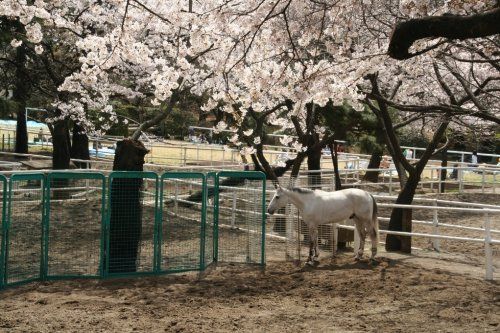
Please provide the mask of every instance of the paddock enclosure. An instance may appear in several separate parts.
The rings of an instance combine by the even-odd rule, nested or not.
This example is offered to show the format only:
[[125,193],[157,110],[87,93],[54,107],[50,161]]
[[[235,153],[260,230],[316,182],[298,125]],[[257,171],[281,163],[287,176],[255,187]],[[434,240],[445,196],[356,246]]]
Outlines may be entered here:
[[[34,281],[74,278],[128,277],[138,275],[155,275],[191,271],[203,271],[215,262],[226,262],[265,265],[265,176],[259,172],[221,172],[217,173],[169,172],[160,175],[153,172],[112,172],[107,175],[97,172],[52,172],[48,173],[22,173],[0,178],[2,189],[2,217],[0,281],[2,288]],[[236,203],[243,189],[246,197]],[[232,210],[232,214],[227,212],[228,205]]]

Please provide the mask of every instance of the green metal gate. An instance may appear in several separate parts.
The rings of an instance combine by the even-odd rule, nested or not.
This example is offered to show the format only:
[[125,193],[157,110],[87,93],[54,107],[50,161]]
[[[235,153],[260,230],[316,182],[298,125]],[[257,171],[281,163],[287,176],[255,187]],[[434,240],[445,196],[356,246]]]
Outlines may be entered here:
[[105,176],[101,173],[79,172],[81,173],[55,172],[49,174],[47,180],[46,202],[47,214],[44,240],[45,258],[44,276],[48,279],[83,277],[91,277],[96,278],[102,276],[104,240],[103,228],[105,220],[105,199],[106,195]]
[[16,174],[11,176],[9,184],[8,197],[8,204],[7,219],[5,237],[5,254],[4,261],[5,265],[4,276],[6,286],[10,286],[22,283],[38,280],[43,278],[44,257],[44,244],[43,240],[45,215],[45,178],[43,174]]
[[99,278],[171,273],[185,271],[202,271],[215,262],[235,262],[265,264],[265,175],[259,172],[221,172],[217,173],[167,172],[160,176],[152,172],[113,172],[107,177],[100,172],[76,172],[26,173],[12,175],[9,179],[0,174],[1,206],[2,217],[0,232],[0,288],[38,280],[77,278]]
[[206,177],[203,173],[181,172],[171,172],[162,174],[160,194],[161,201],[160,208],[161,217],[160,244],[160,272],[175,272],[197,270],[203,270],[205,266],[205,258],[204,254],[205,248],[206,196]]
[[265,174],[261,172],[240,172],[224,171],[218,173],[216,179],[216,199],[217,203],[216,212],[216,226],[217,234],[216,238],[215,255],[216,260],[220,262],[228,262],[251,263],[265,265],[265,224],[266,220],[265,209]]
[[117,171],[109,174],[108,203],[106,226],[106,258],[104,276],[127,276],[141,274],[152,274],[156,272],[158,247],[158,225],[159,221],[158,206],[158,174],[151,172],[127,172]]
[[0,237],[0,289],[4,288],[5,280],[5,274],[4,276],[5,267],[4,260],[6,244],[5,245],[6,236],[7,222],[6,218],[7,202],[7,179],[4,175],[0,175],[0,183],[1,181],[0,187],[2,191],[1,193],[0,208],[1,214]]

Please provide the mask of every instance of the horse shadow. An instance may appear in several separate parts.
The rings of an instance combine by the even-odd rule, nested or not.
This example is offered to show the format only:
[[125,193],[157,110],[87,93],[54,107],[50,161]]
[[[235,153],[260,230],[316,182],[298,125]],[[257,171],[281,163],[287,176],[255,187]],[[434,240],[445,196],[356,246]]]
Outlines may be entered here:
[[336,257],[328,262],[316,262],[314,266],[307,265],[307,264],[300,268],[299,272],[324,271],[356,270],[377,270],[380,266],[388,268],[396,266],[397,262],[394,260],[386,258],[367,259],[356,260],[352,259],[352,261],[338,263]]

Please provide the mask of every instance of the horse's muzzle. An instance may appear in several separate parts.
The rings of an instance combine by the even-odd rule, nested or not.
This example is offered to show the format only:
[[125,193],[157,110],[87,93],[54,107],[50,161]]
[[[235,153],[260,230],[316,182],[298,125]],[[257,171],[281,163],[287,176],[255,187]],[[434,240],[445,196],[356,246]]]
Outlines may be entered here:
[[267,212],[269,215],[273,215],[274,213],[274,211],[272,211],[268,209],[267,208]]

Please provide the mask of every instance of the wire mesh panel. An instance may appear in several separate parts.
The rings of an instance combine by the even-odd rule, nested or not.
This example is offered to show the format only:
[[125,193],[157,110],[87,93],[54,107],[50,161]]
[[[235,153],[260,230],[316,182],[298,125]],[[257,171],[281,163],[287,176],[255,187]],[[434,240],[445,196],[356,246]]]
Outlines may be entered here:
[[129,275],[139,273],[152,273],[155,269],[157,249],[155,247],[156,242],[157,214],[158,184],[158,176],[151,172],[118,172],[110,173],[109,179],[108,214],[107,218],[106,267],[105,275]]
[[[295,206],[289,203],[283,208],[278,210],[269,220],[267,228],[267,252],[268,259],[275,260],[306,260],[309,254],[310,237],[308,228]],[[334,250],[335,237],[333,223],[318,226],[318,245],[320,252],[320,257],[324,257],[331,256]],[[289,188],[297,187],[304,188],[320,188],[325,191],[331,191],[330,184],[311,183],[310,178],[304,177],[303,178],[291,179],[289,184],[284,184]],[[349,237],[349,230],[342,229],[337,233],[341,242],[348,242],[352,241]],[[272,199],[274,192],[273,190],[271,194],[268,198],[268,202]]]
[[105,176],[99,173],[90,173],[53,173],[48,176],[47,209],[47,235],[46,239],[47,273],[47,278],[68,277],[79,277],[84,276],[97,277],[101,275],[102,226],[105,200]]
[[203,269],[204,255],[203,257],[204,245],[205,201],[206,200],[205,185],[205,176],[201,173],[172,172],[162,175],[161,182],[161,213],[162,211],[160,258],[160,271],[173,271],[196,270]]
[[206,208],[205,231],[205,237],[204,260],[205,268],[214,262],[215,246],[216,246],[215,242],[216,224],[216,217],[217,201],[215,200],[216,196],[216,172],[211,172],[206,175]]
[[0,191],[1,189],[0,198],[0,210],[1,214],[0,231],[0,289],[2,289],[5,283],[4,278],[5,277],[4,272],[5,265],[4,261],[5,255],[5,245],[6,219],[6,205],[8,193],[7,190],[7,181],[6,176],[0,175]]
[[11,176],[9,187],[9,204],[7,222],[5,237],[5,282],[8,285],[32,281],[41,278],[42,264],[42,242],[44,215],[44,197],[45,177],[41,174],[15,174]]
[[265,264],[265,254],[264,250],[265,242],[265,175],[260,172],[220,172],[217,176],[217,199],[218,203],[217,210],[217,231],[218,229],[216,252],[215,256],[218,261]]

